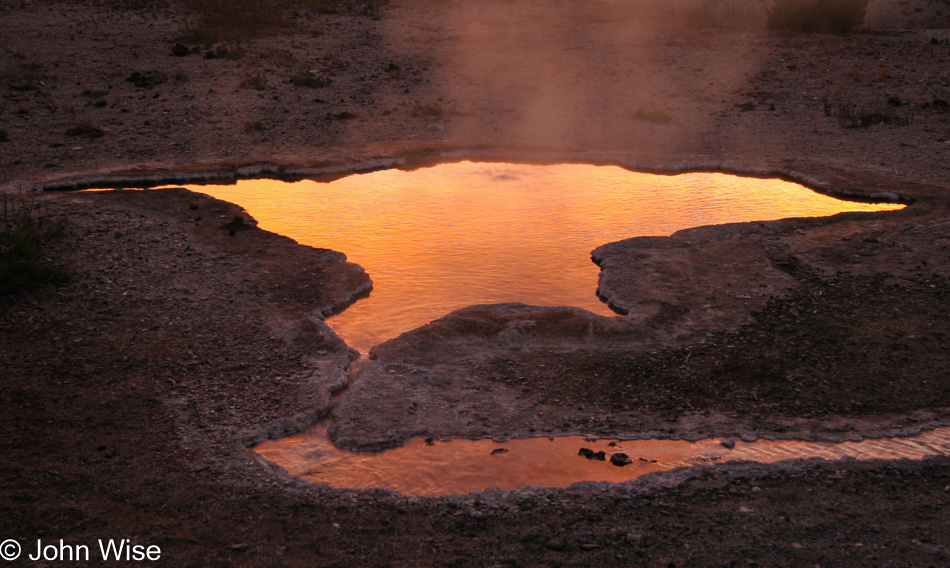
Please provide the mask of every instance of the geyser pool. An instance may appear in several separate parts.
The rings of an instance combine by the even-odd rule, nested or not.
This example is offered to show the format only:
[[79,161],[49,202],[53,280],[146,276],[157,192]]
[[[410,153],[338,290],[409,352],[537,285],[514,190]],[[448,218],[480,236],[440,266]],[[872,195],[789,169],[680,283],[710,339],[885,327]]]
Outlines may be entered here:
[[[544,166],[462,162],[409,171],[387,170],[346,177],[332,182],[252,180],[225,186],[189,186],[193,190],[241,205],[266,229],[295,239],[302,244],[340,251],[367,270],[374,283],[372,295],[326,321],[346,342],[365,353],[374,345],[468,305],[505,302],[581,307],[605,316],[615,315],[595,296],[598,270],[589,257],[591,250],[602,244],[634,236],[667,235],[684,228],[712,224],[895,209],[901,205],[854,203],[829,198],[792,182],[707,173],[664,176],[631,172],[622,168],[585,165]],[[950,431],[942,429],[910,439],[875,440],[834,445],[790,441],[737,444],[730,450],[716,440],[694,442],[661,440],[592,442],[579,437],[539,438],[496,444],[488,440],[410,441],[406,446],[371,456],[336,449],[326,434],[326,425],[318,425],[299,435],[258,445],[255,450],[299,476],[340,487],[389,487],[408,494],[434,495],[523,486],[564,486],[581,481],[621,481],[673,467],[733,460],[773,461],[803,457],[911,458],[950,452]],[[634,462],[624,468],[576,455],[580,447],[628,454]]]
[[302,244],[340,251],[365,268],[375,284],[371,295],[326,321],[347,343],[365,353],[373,346],[468,305],[507,302],[580,307],[605,316],[615,314],[596,297],[598,270],[589,253],[599,245],[635,236],[668,235],[681,229],[702,225],[804,216],[825,216],[844,211],[876,211],[894,209],[901,205],[846,202],[821,195],[797,184],[774,179],[754,179],[722,174],[700,173],[666,176],[632,172],[619,167],[569,164],[543,166],[514,164],[460,162],[409,171],[389,170],[349,176],[332,182],[249,180],[226,186],[187,186],[193,190],[241,205],[265,229],[293,238]]

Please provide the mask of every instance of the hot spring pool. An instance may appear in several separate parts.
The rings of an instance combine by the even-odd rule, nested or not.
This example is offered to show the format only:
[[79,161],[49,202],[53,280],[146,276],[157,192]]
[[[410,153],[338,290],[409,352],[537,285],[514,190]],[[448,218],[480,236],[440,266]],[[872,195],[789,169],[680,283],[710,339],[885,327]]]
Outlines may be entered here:
[[596,295],[599,270],[589,255],[599,245],[635,236],[668,235],[680,229],[711,224],[808,216],[825,216],[846,211],[876,211],[896,209],[902,205],[847,202],[821,195],[800,185],[776,179],[754,179],[722,174],[699,173],[665,176],[632,172],[619,167],[568,164],[543,166],[514,164],[459,162],[410,171],[389,170],[353,175],[332,182],[249,180],[221,186],[203,185],[186,187],[243,206],[262,228],[293,238],[302,244],[340,251],[365,268],[373,282],[373,293],[342,312],[327,319],[327,323],[349,344],[365,354],[371,347],[461,308],[476,304],[519,302],[532,305],[580,307],[605,316],[615,315]]

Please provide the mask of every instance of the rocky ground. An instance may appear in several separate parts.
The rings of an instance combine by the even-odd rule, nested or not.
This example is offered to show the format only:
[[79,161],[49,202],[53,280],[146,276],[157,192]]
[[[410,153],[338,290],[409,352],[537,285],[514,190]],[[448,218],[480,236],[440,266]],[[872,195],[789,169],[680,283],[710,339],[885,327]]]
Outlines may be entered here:
[[948,422],[949,224],[947,214],[950,132],[950,39],[937,3],[874,5],[877,28],[841,36],[768,34],[752,26],[686,27],[674,20],[566,1],[466,3],[391,2],[379,15],[300,13],[278,34],[235,42],[193,41],[194,17],[171,6],[25,0],[0,4],[0,184],[5,191],[259,175],[332,177],[356,169],[464,158],[610,162],[653,171],[720,170],[787,177],[834,194],[896,198],[911,204],[904,212],[692,229],[667,238],[606,243],[593,254],[603,269],[600,294],[628,316],[608,321],[579,311],[507,306],[465,309],[378,347],[355,380],[343,371],[354,355],[319,319],[367,292],[370,277],[338,253],[304,247],[256,228],[239,207],[183,191],[28,194],[44,215],[67,220],[68,237],[50,243],[44,254],[72,270],[71,282],[0,300],[3,438],[0,442],[0,539],[93,544],[98,537],[159,545],[169,565],[387,565],[936,566],[948,564],[948,458],[916,462],[743,464],[682,471],[615,486],[594,484],[430,499],[406,498],[387,491],[342,491],[293,479],[246,448],[257,439],[293,432],[334,409],[336,442],[347,447],[384,447],[417,435],[501,436],[562,433],[681,436],[735,435],[829,439],[910,432]]

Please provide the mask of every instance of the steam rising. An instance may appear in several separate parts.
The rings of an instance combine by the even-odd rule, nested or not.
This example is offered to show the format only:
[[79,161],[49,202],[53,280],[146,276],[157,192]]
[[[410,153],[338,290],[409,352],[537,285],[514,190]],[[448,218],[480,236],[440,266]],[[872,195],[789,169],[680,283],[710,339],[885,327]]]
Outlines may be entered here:
[[671,3],[615,0],[543,2],[488,0],[416,5],[405,16],[418,19],[391,26],[387,33],[391,48],[407,57],[423,57],[424,50],[435,50],[432,77],[435,98],[453,115],[449,138],[571,149],[634,149],[650,152],[687,152],[693,147],[717,147],[715,115],[697,110],[698,105],[734,105],[735,97],[765,57],[754,48],[754,34],[732,33],[728,42],[711,40],[723,27],[761,27],[762,3],[751,0],[691,0]]

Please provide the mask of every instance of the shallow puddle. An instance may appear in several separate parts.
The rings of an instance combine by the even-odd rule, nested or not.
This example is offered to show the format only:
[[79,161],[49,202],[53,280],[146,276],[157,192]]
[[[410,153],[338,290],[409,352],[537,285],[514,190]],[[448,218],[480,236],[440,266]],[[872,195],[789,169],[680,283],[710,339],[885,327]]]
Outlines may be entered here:
[[462,162],[409,171],[389,170],[350,176],[332,182],[249,180],[226,186],[187,186],[193,190],[241,205],[258,221],[261,228],[291,237],[303,244],[340,251],[366,269],[375,284],[371,296],[326,321],[347,343],[365,353],[373,346],[468,305],[507,302],[580,307],[602,315],[615,315],[595,296],[599,269],[590,260],[590,251],[603,244],[635,236],[668,235],[680,229],[702,225],[803,216],[824,216],[845,211],[875,211],[901,208],[897,205],[847,202],[825,197],[795,183],[705,173],[664,176],[631,172],[618,167],[582,165],[545,166]]
[[[525,486],[560,487],[583,481],[623,482],[653,472],[688,466],[736,461],[776,462],[781,460],[810,458],[837,459],[920,459],[929,455],[950,455],[950,428],[939,428],[913,437],[872,439],[859,442],[828,443],[792,441],[760,441],[749,443],[737,441],[731,450],[716,438],[696,442],[663,440],[613,441],[609,440],[589,441],[580,436],[569,437],[518,439],[499,444],[490,440],[468,440],[434,441],[431,445],[422,440],[413,440],[402,447],[375,454],[354,453],[335,448],[327,436],[325,425],[320,424],[297,436],[264,442],[255,448],[261,455],[299,477],[336,487],[361,489],[387,487],[404,494],[433,496],[477,491],[491,488],[512,489]],[[589,459],[577,454],[582,447],[605,452],[605,461]],[[617,466],[608,461],[613,453],[625,453],[633,461],[628,466]]]

